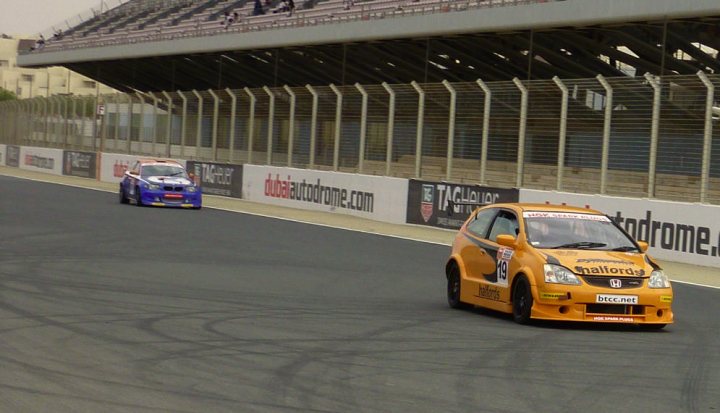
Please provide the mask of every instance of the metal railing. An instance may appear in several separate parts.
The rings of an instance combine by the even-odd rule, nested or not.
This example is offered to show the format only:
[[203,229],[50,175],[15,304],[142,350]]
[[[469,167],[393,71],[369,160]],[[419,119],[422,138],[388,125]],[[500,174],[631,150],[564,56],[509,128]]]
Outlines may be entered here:
[[[120,94],[86,98],[58,96],[0,103],[0,143],[67,148],[236,163],[251,163],[474,183],[488,185],[640,197],[720,204],[720,114],[714,90],[720,83],[720,76],[701,73],[692,76],[597,78],[589,79],[487,82],[429,83],[288,87]],[[95,116],[95,107],[101,108],[102,116]]]
[[[306,17],[302,10],[298,10],[293,17],[285,17],[284,13],[270,16],[245,16],[241,22],[234,24],[226,29],[217,24],[215,20],[191,23],[178,31],[175,26],[159,27],[152,26],[145,29],[132,31],[119,36],[97,34],[91,37],[70,37],[58,42],[51,42],[43,49],[32,53],[68,50],[178,39],[211,36],[223,34],[261,31],[304,27],[410,16],[452,12],[463,12],[469,10],[554,2],[564,0],[441,0],[416,3],[411,0],[399,0],[382,3],[388,7],[378,7],[371,1],[358,3],[348,10],[344,10],[341,3],[337,9],[330,9],[326,15]],[[30,53],[24,50],[22,54]]]

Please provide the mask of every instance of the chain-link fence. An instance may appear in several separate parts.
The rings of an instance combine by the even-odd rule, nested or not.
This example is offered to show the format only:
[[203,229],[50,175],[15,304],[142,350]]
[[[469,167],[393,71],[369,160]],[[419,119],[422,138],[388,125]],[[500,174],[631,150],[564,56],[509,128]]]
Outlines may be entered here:
[[699,74],[695,76],[596,78],[589,79],[451,83],[281,87],[251,89],[119,94],[95,98],[58,96],[0,103],[0,143],[92,150],[236,163],[254,163],[491,185],[713,203],[720,204],[720,109],[713,90],[720,82],[720,76]]

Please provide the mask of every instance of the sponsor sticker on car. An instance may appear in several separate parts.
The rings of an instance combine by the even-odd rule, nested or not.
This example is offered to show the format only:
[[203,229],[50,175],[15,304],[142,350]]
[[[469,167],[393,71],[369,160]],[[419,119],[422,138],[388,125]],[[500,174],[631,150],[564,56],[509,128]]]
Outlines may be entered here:
[[622,295],[600,294],[596,294],[596,303],[607,304],[628,304],[633,305],[638,304],[639,300],[637,295]]
[[522,213],[525,218],[550,218],[569,219],[588,220],[606,222],[612,221],[606,216],[602,215],[577,213],[561,212],[532,211],[531,211],[527,211]]

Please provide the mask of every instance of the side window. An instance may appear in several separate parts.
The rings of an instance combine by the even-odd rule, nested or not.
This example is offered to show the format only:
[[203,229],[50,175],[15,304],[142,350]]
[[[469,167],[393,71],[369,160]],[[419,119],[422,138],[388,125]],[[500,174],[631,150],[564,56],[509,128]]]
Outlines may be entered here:
[[498,210],[494,208],[483,210],[478,212],[473,220],[469,222],[467,228],[470,232],[479,237],[484,238],[486,237],[489,227]]
[[501,211],[498,215],[493,224],[490,234],[489,239],[495,241],[497,236],[503,234],[511,235],[515,237],[518,235],[519,230],[518,221],[516,217],[513,213],[506,211]]

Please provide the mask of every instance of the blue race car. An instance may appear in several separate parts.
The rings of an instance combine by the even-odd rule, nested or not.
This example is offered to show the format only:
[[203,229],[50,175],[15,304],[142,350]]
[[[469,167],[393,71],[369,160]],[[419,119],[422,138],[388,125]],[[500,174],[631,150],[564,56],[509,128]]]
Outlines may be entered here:
[[193,180],[182,165],[175,161],[150,159],[137,161],[133,167],[125,172],[119,186],[119,198],[121,203],[126,204],[132,202],[138,206],[149,205],[200,209],[202,205],[202,197],[201,188]]

